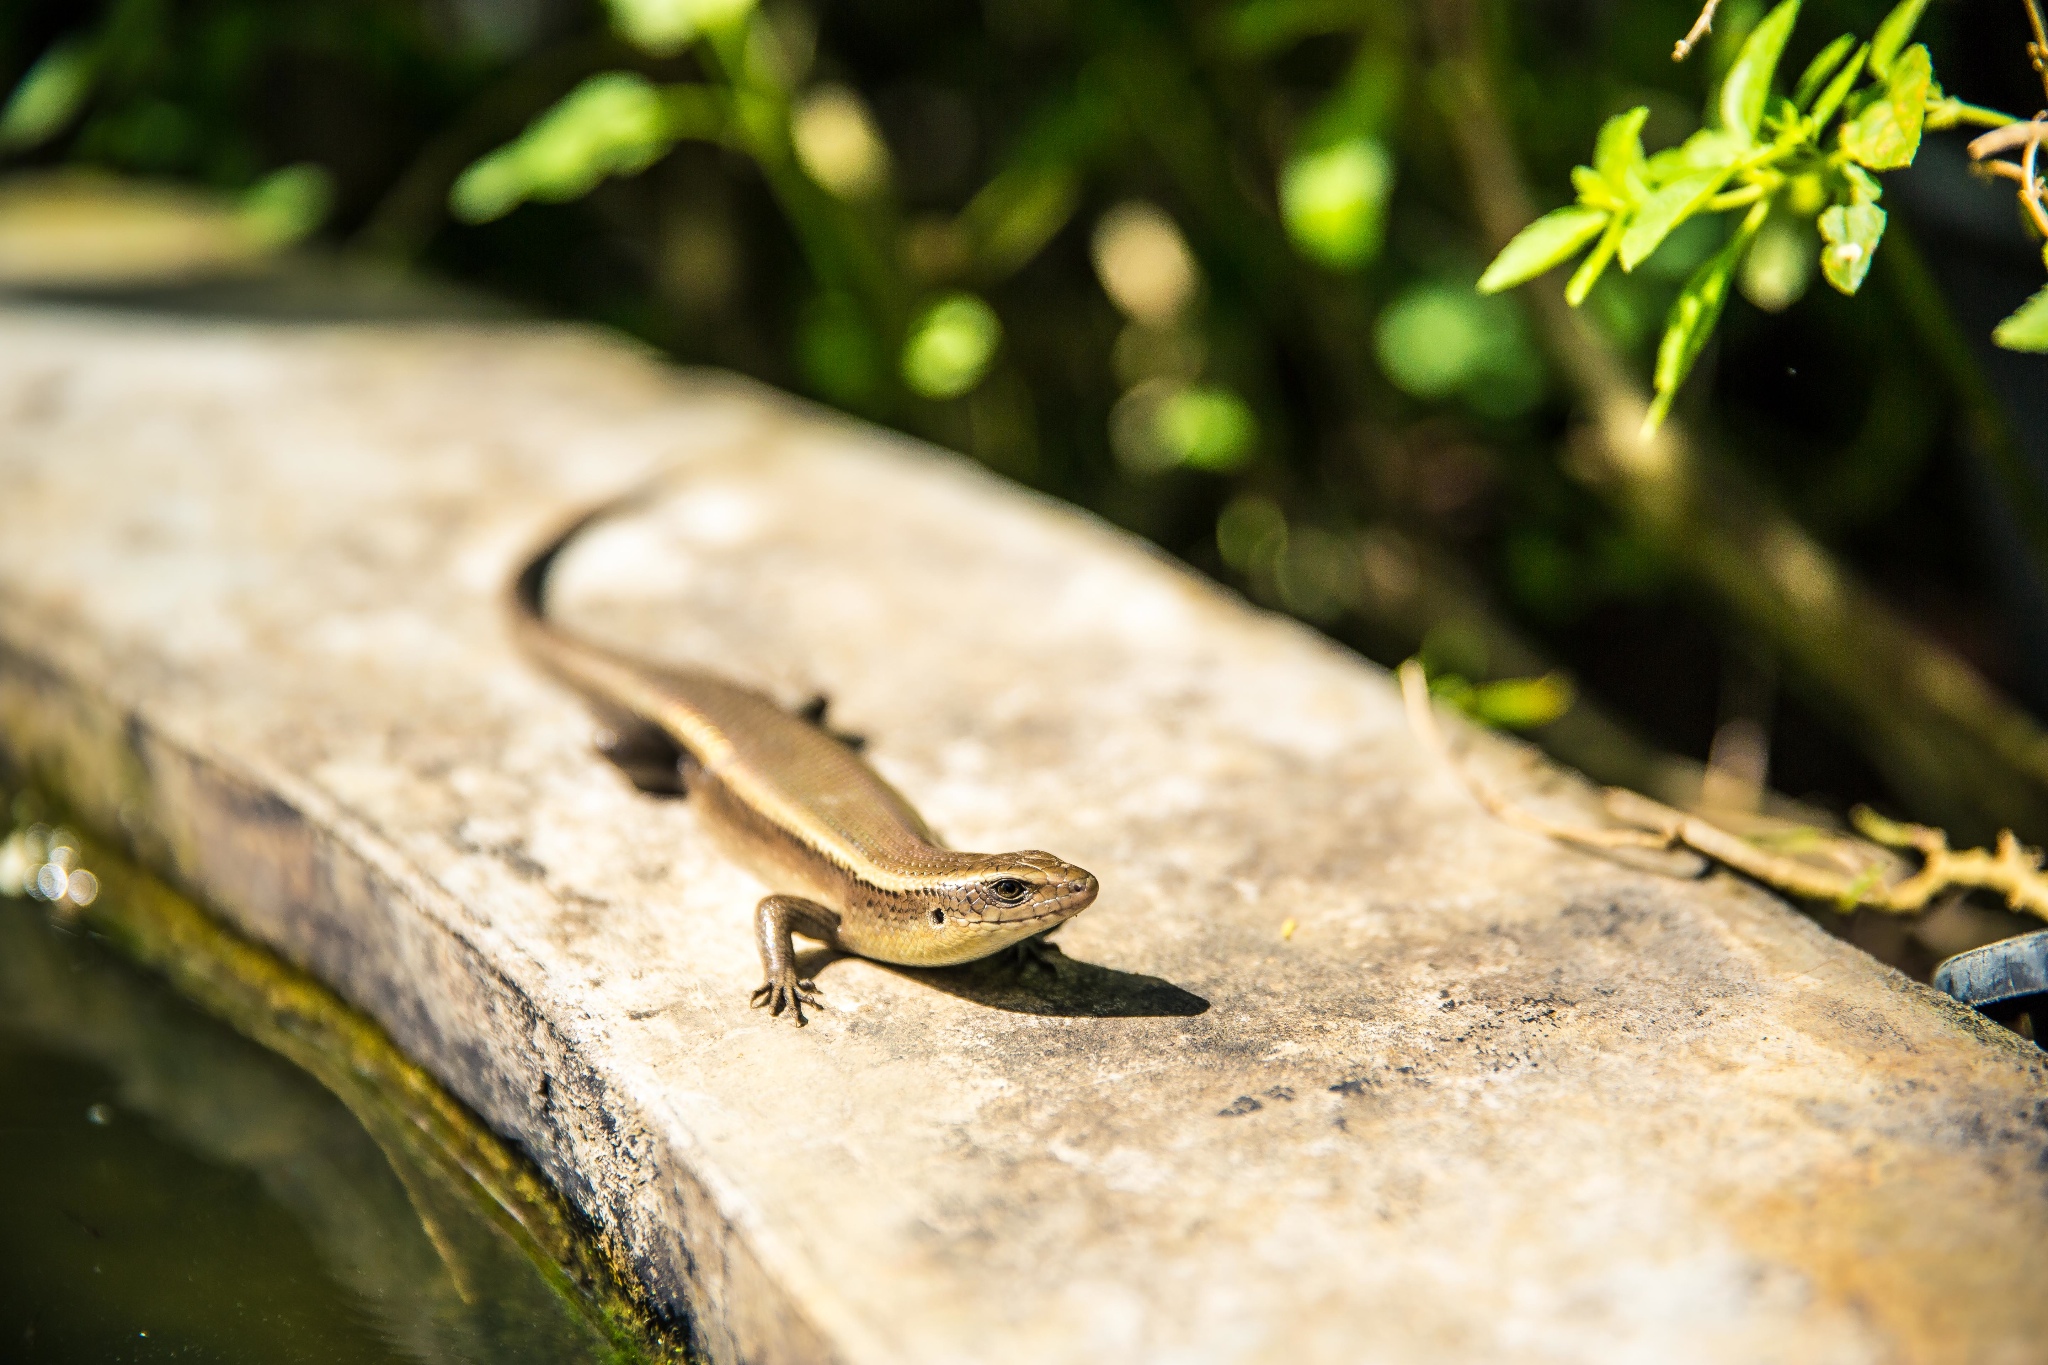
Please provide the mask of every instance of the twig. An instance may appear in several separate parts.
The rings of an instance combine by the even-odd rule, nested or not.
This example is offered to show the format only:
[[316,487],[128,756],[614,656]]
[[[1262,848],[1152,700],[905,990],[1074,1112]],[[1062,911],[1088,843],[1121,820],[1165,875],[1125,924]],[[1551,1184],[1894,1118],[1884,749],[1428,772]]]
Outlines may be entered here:
[[2048,94],[2048,23],[2044,23],[2043,14],[2037,0],[2024,0],[2033,34],[2033,41],[2029,44],[2028,53],[2032,66],[2042,79],[2044,94]]
[[[2021,204],[2038,232],[2048,238],[2048,197],[2036,169],[2039,150],[2048,136],[2048,111],[2043,111],[2027,122],[2009,124],[1978,136],[1968,144],[1968,151],[1981,173],[2016,182]],[[2022,149],[2019,163],[1996,159],[1996,153]]]
[[[2042,186],[2035,173],[2036,157],[2043,135],[2043,120],[2048,118],[2048,110],[2043,110],[2027,126],[2030,130],[2021,167],[2021,199],[2038,231],[2048,237],[2048,205],[2044,205]],[[2023,0],[2033,35],[2026,49],[2030,62],[2042,82],[2044,95],[2048,95],[2048,27],[2038,0]],[[1971,156],[1980,158],[1990,153],[1978,153],[1973,142]]]
[[1703,38],[1711,31],[1712,21],[1721,0],[1707,0],[1689,32],[1675,44],[1672,56],[1673,62],[1684,62]]
[[[2029,210],[2036,226],[2044,235],[2048,235],[2048,209],[2044,209],[2042,200],[2041,183],[2036,173],[2036,159],[2042,140],[2038,136],[2027,143],[2022,160],[2022,183],[2021,198]],[[2037,115],[2036,123],[2041,122]]]
[[[1517,805],[1485,782],[1453,753],[1436,722],[1425,673],[1419,661],[1409,659],[1397,672],[1410,725],[1434,756],[1452,772],[1488,812],[1512,827],[1592,850],[1687,848],[1780,892],[1847,911],[1863,908],[1902,914],[1919,912],[1951,887],[1999,892],[2010,907],[2048,920],[2048,880],[2039,851],[2022,845],[2010,831],[2001,832],[1995,849],[1950,850],[1945,832],[1925,826],[1894,822],[1864,807],[1852,814],[1863,840],[1815,828],[1797,831],[1846,869],[1838,872],[1766,848],[1703,817],[1677,809],[1620,787],[1605,790],[1605,808],[1624,828],[1582,826],[1553,821]],[[1922,864],[1908,876],[1888,878],[1886,849],[1912,850]]]
[[1527,810],[1506,799],[1456,758],[1437,726],[1423,666],[1411,659],[1401,665],[1398,674],[1407,714],[1412,728],[1441,762],[1458,777],[1480,804],[1504,823],[1524,831],[1591,848],[1607,850],[1624,848],[1669,849],[1670,839],[1636,829],[1594,829],[1555,822]]
[[2048,134],[2048,125],[2037,120],[2008,123],[1980,135],[1967,144],[1968,153],[1975,160],[1981,161],[1987,157],[2038,141]]

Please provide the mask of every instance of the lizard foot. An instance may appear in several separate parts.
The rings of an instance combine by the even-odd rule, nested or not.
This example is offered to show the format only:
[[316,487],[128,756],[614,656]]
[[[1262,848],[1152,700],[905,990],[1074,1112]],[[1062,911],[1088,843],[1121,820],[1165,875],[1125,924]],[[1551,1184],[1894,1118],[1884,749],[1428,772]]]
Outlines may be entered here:
[[798,978],[793,967],[785,967],[753,992],[750,1003],[754,1008],[768,1007],[772,1016],[781,1016],[787,1008],[797,1027],[804,1027],[807,1022],[802,1007],[805,1003],[817,1008],[820,1004],[820,994],[814,980]]
[[1064,958],[1063,950],[1043,934],[1038,934],[1012,945],[1008,951],[1010,963],[1020,974],[1033,973],[1056,977],[1058,973],[1058,962]]

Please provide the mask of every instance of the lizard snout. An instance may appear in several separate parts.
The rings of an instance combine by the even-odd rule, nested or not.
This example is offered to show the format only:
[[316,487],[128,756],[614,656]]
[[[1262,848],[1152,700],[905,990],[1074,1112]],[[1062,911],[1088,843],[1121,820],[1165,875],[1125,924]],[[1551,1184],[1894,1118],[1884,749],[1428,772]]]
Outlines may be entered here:
[[1074,869],[1076,875],[1063,885],[1057,898],[1043,908],[1042,914],[1069,918],[1079,913],[1093,903],[1099,893],[1099,882],[1093,875],[1080,869]]

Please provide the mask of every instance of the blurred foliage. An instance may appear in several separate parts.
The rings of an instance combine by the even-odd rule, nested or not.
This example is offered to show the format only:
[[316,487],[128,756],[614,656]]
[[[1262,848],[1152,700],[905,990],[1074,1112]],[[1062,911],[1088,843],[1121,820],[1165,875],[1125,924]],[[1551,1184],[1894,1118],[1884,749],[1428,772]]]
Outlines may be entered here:
[[[1722,713],[1722,658],[1752,649],[1738,593],[1701,575],[1655,523],[1622,515],[1586,470],[1580,382],[1526,290],[1488,293],[1583,255],[1569,288],[1590,337],[1669,408],[1708,434],[1736,470],[1979,672],[2043,701],[2013,643],[2041,624],[1998,614],[1986,525],[2048,526],[2016,488],[1972,473],[1984,459],[2010,474],[2023,444],[1939,282],[1964,257],[1999,303],[2003,345],[2042,342],[2038,247],[2000,187],[1927,181],[1923,202],[1991,216],[1994,247],[1944,237],[1940,214],[1925,214],[1927,247],[1873,174],[1942,148],[1955,164],[1973,108],[2034,106],[2021,12],[1862,0],[1726,1],[1702,51],[1678,66],[1669,51],[1697,15],[1691,0],[1541,0],[1449,6],[1350,0],[511,0],[18,0],[0,12],[0,149],[17,184],[61,166],[210,190],[280,243],[314,224],[329,247],[625,329],[686,361],[731,366],[961,450],[1009,476],[1086,506],[1388,662],[1456,636],[1475,713],[1511,716],[1608,781],[1640,781],[1664,748],[1701,756]],[[1874,772],[1869,724],[1816,677],[1796,675],[1778,713],[1792,785],[1847,802],[1890,795],[1921,815],[1919,793]],[[1513,143],[1490,168],[1460,150],[1474,118],[1431,33],[1469,7]],[[1498,255],[1473,206],[1489,185],[1525,178],[1559,207]],[[2026,561],[2006,596],[2040,590]]]
[[697,107],[699,102],[665,98],[662,92],[635,72],[612,72],[590,77],[512,142],[471,165],[449,191],[450,207],[459,218],[476,224],[500,218],[527,200],[562,202],[585,196],[608,176],[639,174],[667,152],[695,113],[712,113],[706,132],[716,129],[717,111]]

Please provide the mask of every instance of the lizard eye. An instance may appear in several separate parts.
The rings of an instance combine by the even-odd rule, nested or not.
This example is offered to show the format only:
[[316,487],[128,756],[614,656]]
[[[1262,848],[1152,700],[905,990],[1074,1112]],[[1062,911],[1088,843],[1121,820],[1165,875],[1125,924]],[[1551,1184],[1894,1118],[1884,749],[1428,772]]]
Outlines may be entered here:
[[1030,889],[1024,882],[1016,878],[1006,877],[995,880],[988,888],[997,899],[1011,903],[1020,902],[1026,898]]

